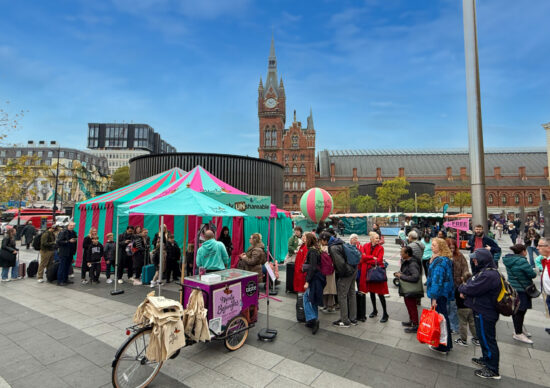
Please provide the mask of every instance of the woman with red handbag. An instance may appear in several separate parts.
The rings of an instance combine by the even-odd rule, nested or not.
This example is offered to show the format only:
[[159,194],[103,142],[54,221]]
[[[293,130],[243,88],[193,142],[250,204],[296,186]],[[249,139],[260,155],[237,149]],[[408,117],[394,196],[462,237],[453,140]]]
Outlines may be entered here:
[[387,312],[385,297],[384,295],[389,294],[387,282],[387,277],[385,274],[385,267],[383,258],[384,254],[384,249],[380,242],[380,236],[374,232],[369,233],[370,238],[370,242],[364,245],[362,251],[362,258],[359,265],[361,275],[360,276],[359,288],[361,292],[369,293],[373,307],[373,311],[368,318],[373,318],[377,316],[376,297],[377,293],[382,306],[383,312],[381,323],[387,322],[389,318]]

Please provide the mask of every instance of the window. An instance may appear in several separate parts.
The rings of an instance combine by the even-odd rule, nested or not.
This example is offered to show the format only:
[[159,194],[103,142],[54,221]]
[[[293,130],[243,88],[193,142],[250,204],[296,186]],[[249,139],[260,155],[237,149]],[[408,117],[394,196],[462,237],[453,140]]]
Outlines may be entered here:
[[294,190],[298,190],[298,183],[295,179],[292,183],[292,189]]
[[298,173],[298,169],[296,165],[293,165],[292,173],[293,172],[294,173]]
[[286,180],[285,179],[284,185],[284,189],[286,190],[290,190],[290,182]]
[[277,147],[277,132],[275,127],[273,125],[271,132],[271,146],[273,147]]
[[[284,160],[285,162],[289,160],[289,155],[287,154],[285,155],[284,156]],[[6,153],[3,151],[2,151],[2,152]],[[4,154],[3,156],[5,156]]]
[[43,151],[38,151],[37,155],[38,157],[42,157],[43,155]]
[[303,154],[300,155],[300,160],[303,161],[305,160],[305,155]]
[[297,135],[293,135],[291,139],[292,141],[292,148],[298,148],[298,137]]
[[293,154],[295,155],[292,155],[292,160],[295,161],[297,160],[297,155]]
[[271,155],[267,154],[265,155],[265,159],[269,161],[270,160],[270,156]]
[[529,194],[528,197],[528,202],[529,204],[533,204],[533,194]]
[[292,203],[295,204],[297,204],[297,195],[293,195],[292,199]]
[[22,151],[18,150],[16,152],[16,157],[21,157],[21,152]]
[[49,158],[53,157],[53,152],[52,151],[48,151],[47,155]]
[[277,155],[276,154],[272,154],[272,156],[271,160],[273,161],[277,161]]
[[7,151],[3,150],[1,151],[0,152],[0,156],[5,157],[6,156],[6,152]]
[[59,155],[61,158],[65,157],[65,152],[64,151],[60,151]]
[[27,152],[28,157],[29,156],[32,156],[33,155],[33,151],[31,150]]
[[494,198],[492,194],[489,194],[488,199],[489,204],[493,204],[494,200]]
[[301,190],[305,190],[306,188],[306,184],[305,180],[302,179],[301,183],[300,184],[300,188]]
[[507,199],[506,195],[502,195],[501,198],[501,203],[504,205],[506,205],[507,201]]
[[520,203],[520,199],[519,194],[515,194],[514,198],[515,204],[519,204]]
[[50,166],[51,164],[51,160],[49,159],[47,160],[46,161],[46,165]]
[[287,174],[289,173],[289,165],[287,164],[286,163],[284,171],[286,175]]
[[300,168],[300,172],[303,174],[307,173],[306,172],[306,169],[303,163]]
[[265,145],[266,147],[270,147],[271,145],[271,132],[270,130],[266,130],[265,133]]
[[289,196],[290,195],[286,194],[285,193],[284,200],[285,205],[288,205],[290,201],[289,200]]
[[73,152],[69,152],[68,156],[70,160],[74,159],[74,153]]

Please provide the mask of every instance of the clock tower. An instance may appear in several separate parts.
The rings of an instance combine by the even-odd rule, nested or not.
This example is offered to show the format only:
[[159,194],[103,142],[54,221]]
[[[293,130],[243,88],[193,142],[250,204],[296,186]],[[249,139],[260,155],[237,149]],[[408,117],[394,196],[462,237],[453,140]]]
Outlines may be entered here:
[[272,38],[268,63],[268,72],[264,88],[261,77],[258,89],[258,116],[259,118],[260,142],[258,150],[260,158],[271,160],[282,164],[282,139],[286,118],[286,100],[282,77],[278,84],[277,69],[277,61],[275,53],[274,39]]

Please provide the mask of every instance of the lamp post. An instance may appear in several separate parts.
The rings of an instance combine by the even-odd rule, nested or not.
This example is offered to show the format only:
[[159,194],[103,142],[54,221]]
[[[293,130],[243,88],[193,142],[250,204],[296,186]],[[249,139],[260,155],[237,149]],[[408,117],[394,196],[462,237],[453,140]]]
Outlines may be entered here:
[[60,147],[58,147],[57,151],[57,161],[56,170],[55,181],[54,194],[53,215],[53,222],[51,223],[55,224],[56,220],[57,202],[57,191],[59,176],[59,167],[60,151]]

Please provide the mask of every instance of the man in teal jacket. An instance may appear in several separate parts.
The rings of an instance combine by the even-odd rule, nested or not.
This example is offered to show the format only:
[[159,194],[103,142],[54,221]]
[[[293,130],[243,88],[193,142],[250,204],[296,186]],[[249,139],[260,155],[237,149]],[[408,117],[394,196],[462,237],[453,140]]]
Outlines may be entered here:
[[223,243],[215,240],[215,236],[213,231],[209,230],[204,233],[205,241],[197,251],[196,264],[199,268],[203,267],[208,272],[216,271],[225,269],[229,267],[230,261],[227,251]]

